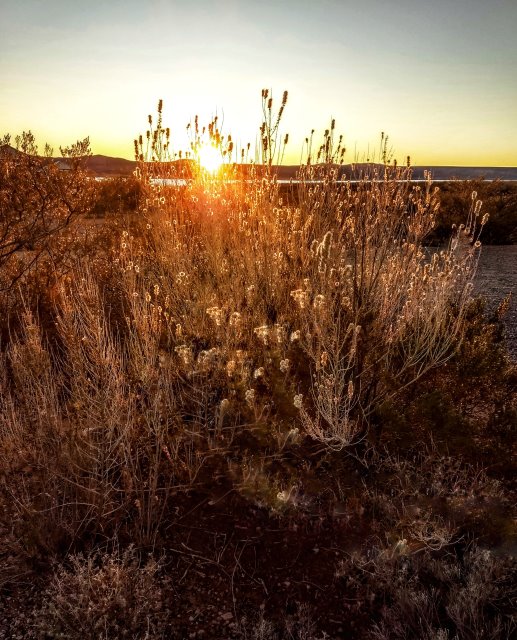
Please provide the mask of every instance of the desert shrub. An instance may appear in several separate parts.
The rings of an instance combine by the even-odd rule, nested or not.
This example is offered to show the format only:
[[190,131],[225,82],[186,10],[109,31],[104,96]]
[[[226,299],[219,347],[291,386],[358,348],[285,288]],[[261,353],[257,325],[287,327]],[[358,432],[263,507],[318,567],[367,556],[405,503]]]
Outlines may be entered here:
[[432,235],[433,239],[438,242],[447,240],[452,224],[458,225],[463,222],[468,211],[468,198],[471,192],[476,192],[484,204],[485,209],[490,215],[483,234],[483,241],[488,244],[512,244],[517,238],[517,188],[510,182],[504,182],[499,180],[489,181],[480,179],[468,181],[450,181],[440,186],[440,194],[441,206],[436,227]]
[[0,139],[0,344],[2,349],[20,329],[20,317],[29,308],[47,328],[53,325],[52,311],[56,284],[70,273],[78,262],[88,256],[93,264],[105,262],[101,269],[106,269],[107,261],[98,259],[104,249],[109,250],[105,239],[107,230],[84,222],[92,204],[93,182],[87,174],[86,162],[90,152],[88,138],[61,150],[61,158],[52,158],[52,148],[46,146],[42,155],[38,155],[36,140],[30,132],[25,132],[12,142],[9,134]]
[[[363,437],[382,403],[392,400],[432,369],[450,359],[460,343],[478,255],[481,202],[472,198],[466,221],[455,230],[448,248],[427,256],[423,243],[435,224],[438,207],[437,194],[429,181],[422,187],[412,183],[410,169],[385,164],[366,172],[355,185],[337,178],[343,151],[341,139],[336,143],[333,122],[314,154],[310,140],[307,163],[300,168],[297,207],[284,204],[272,166],[287,140],[279,135],[279,124],[286,97],[275,115],[271,97],[263,92],[264,117],[258,167],[250,167],[248,181],[238,180],[233,166],[227,165],[223,174],[217,176],[201,170],[180,189],[168,186],[166,180],[178,177],[169,154],[169,139],[160,119],[147,133],[147,148],[142,135],[136,142],[144,197],[142,212],[148,219],[149,233],[145,252],[124,243],[126,268],[138,267],[140,282],[147,280],[147,292],[158,286],[160,292],[155,304],[165,311],[172,326],[181,327],[180,337],[171,335],[171,346],[196,360],[195,344],[204,343],[203,351],[215,349],[218,370],[223,378],[228,365],[244,357],[248,366],[239,366],[239,389],[232,385],[236,396],[254,407],[255,418],[268,403],[262,390],[280,399],[290,395],[307,434],[338,450]],[[192,155],[204,144],[218,147],[223,158],[230,153],[231,137],[225,138],[212,122],[206,138],[197,130]],[[280,381],[272,372],[282,361],[290,364],[290,377]],[[265,373],[255,385],[253,372]]]
[[[54,552],[90,533],[114,534],[119,528],[130,527],[134,539],[152,544],[172,487],[190,486],[203,462],[203,438],[210,440],[210,434],[197,431],[194,422],[189,431],[181,429],[181,415],[176,394],[178,372],[171,362],[159,361],[159,319],[144,299],[131,298],[129,334],[124,345],[112,330],[99,286],[87,272],[70,291],[62,290],[57,329],[61,342],[61,353],[51,353],[38,324],[30,314],[25,317],[22,336],[11,343],[5,360],[11,378],[4,377],[0,424],[0,447],[3,462],[2,475],[10,488],[14,522],[26,544],[28,553]],[[13,480],[21,475],[24,479],[20,485]]]
[[119,556],[116,552],[86,556],[74,555],[69,557],[67,567],[61,566],[55,573],[46,589],[44,603],[35,616],[35,625],[44,638],[92,639],[103,639],[125,637],[136,640],[143,638],[154,639],[168,637],[162,609],[164,605],[158,575],[160,566],[154,561],[141,562],[133,549],[129,548]]
[[454,554],[439,555],[429,550],[416,554],[399,545],[391,549],[371,548],[351,556],[341,567],[339,573],[353,591],[378,612],[378,621],[374,623],[367,637],[381,639],[430,639],[446,638],[462,640],[474,640],[478,638],[507,639],[516,630],[512,600],[515,596],[516,565],[513,560],[499,557],[484,549],[472,545],[460,558]]
[[435,449],[404,457],[376,452],[370,462],[370,474],[363,480],[364,488],[361,502],[370,521],[371,538],[360,547],[349,552],[337,571],[351,595],[350,602],[362,603],[357,612],[366,610],[376,621],[366,638],[445,638],[472,639],[480,637],[508,638],[515,627],[512,604],[517,566],[513,558],[488,551],[471,543],[472,527],[464,526],[471,518],[490,519],[498,508],[509,509],[502,484],[489,477],[486,472],[449,455],[439,455]]
[[70,237],[68,231],[74,221],[90,209],[92,187],[87,177],[84,164],[89,152],[89,139],[78,142],[67,148],[61,148],[62,159],[58,161],[52,158],[52,149],[47,146],[43,156],[38,155],[38,148],[34,137],[29,131],[15,138],[16,148],[10,146],[10,135],[5,135],[0,142],[0,290],[10,289],[28,271],[34,268],[38,262],[45,260],[54,269],[69,256]]
[[93,202],[90,213],[95,216],[104,216],[112,214],[128,214],[135,213],[138,207],[140,200],[140,182],[132,176],[126,177],[106,178],[95,184],[95,190],[93,198]]
[[263,611],[259,611],[258,615],[241,618],[239,626],[238,634],[239,639],[246,640],[325,640],[330,637],[323,631],[321,636],[317,629],[317,626],[313,619],[311,608],[307,605],[298,605],[296,614],[292,615],[286,614],[281,624],[275,624],[266,618]]
[[451,551],[464,539],[465,531],[474,532],[474,521],[489,520],[496,514],[501,525],[500,512],[508,512],[509,506],[502,484],[489,476],[485,470],[449,455],[440,455],[434,448],[400,456],[387,453],[374,453],[371,459],[368,477],[363,480],[363,490],[360,500],[363,510],[370,521],[370,530],[392,545],[392,550],[403,548],[405,553],[418,554],[426,550],[437,551]]
[[[162,126],[161,105],[156,125],[135,143],[140,165],[133,186],[139,195],[138,222],[122,231],[115,254],[105,249],[104,271],[85,253],[77,254],[65,277],[56,267],[52,291],[52,332],[21,298],[18,331],[9,333],[3,360],[0,406],[0,471],[7,508],[0,518],[10,522],[25,553],[34,558],[81,548],[88,538],[121,536],[143,545],[158,546],[164,523],[174,512],[177,493],[210,486],[219,474],[238,488],[255,485],[261,499],[272,504],[287,493],[297,507],[303,503],[296,481],[282,484],[270,471],[270,460],[306,436],[337,452],[363,439],[372,425],[378,426],[385,407],[400,401],[410,387],[455,355],[465,333],[474,272],[479,254],[480,202],[471,197],[465,226],[458,226],[447,248],[427,256],[423,244],[436,219],[438,200],[429,180],[424,186],[412,184],[410,169],[388,164],[366,171],[357,183],[337,180],[343,149],[333,122],[315,152],[308,140],[308,160],[300,170],[296,205],[285,203],[273,168],[288,141],[279,131],[287,94],[275,113],[270,95],[263,91],[264,117],[256,160],[242,169],[230,163],[234,143],[213,120],[204,131],[195,120],[189,157],[178,158],[170,148],[170,132]],[[227,161],[219,173],[207,172],[197,162],[206,145]],[[22,163],[36,162],[32,154],[25,154]]]
[[489,314],[487,310],[486,300],[480,297],[470,303],[466,311],[466,318],[464,337],[460,348],[455,357],[455,363],[464,370],[464,375],[471,377],[479,377],[485,375],[498,376],[506,371],[509,365],[508,354],[505,342],[505,336],[504,317],[508,310],[510,301],[510,295],[500,303],[496,311]]

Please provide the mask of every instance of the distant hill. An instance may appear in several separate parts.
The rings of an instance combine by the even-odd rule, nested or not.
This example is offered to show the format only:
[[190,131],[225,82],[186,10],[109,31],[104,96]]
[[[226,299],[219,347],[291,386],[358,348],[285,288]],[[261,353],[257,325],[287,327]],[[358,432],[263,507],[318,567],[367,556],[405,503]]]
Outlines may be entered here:
[[[136,162],[121,158],[116,158],[97,154],[87,158],[86,163],[87,169],[97,176],[126,176],[131,174],[136,168]],[[0,154],[9,156],[13,158],[24,153],[10,145],[0,145]],[[67,160],[61,157],[51,158],[51,160],[56,163],[60,169],[66,170],[68,166]]]
[[[478,179],[510,181],[517,181],[517,167],[472,167],[450,166],[412,166],[412,178],[416,180],[425,179],[425,173],[429,171],[433,180],[471,180]],[[366,175],[371,175],[374,170],[382,171],[383,165],[370,163],[353,163],[355,164],[335,165],[339,178],[354,180]],[[299,169],[298,165],[281,165],[275,167],[279,180],[295,180]],[[249,174],[250,165],[241,165],[241,173],[245,175]]]
[[[450,166],[412,166],[412,176],[414,180],[424,179],[426,171],[430,171],[433,180],[470,180],[483,178],[487,180],[517,180],[517,167],[472,167]],[[371,173],[373,164],[358,163],[356,164],[349,164],[338,167],[340,177],[345,177],[349,179],[358,178],[367,171]],[[278,166],[278,178],[286,180],[295,178],[299,166]],[[382,165],[376,165],[380,170]]]
[[[487,180],[517,180],[517,167],[472,167],[450,166],[414,166],[412,170],[413,179],[423,179],[425,171],[430,170],[433,180],[469,180],[483,178]],[[113,158],[106,156],[96,155],[88,159],[87,166],[94,173],[99,176],[130,175],[136,167],[136,162],[118,158]],[[359,164],[346,164],[338,168],[341,177],[352,179],[356,178],[369,167],[370,171],[373,165]],[[276,167],[278,178],[282,180],[295,179],[298,169],[296,165],[284,165]],[[244,168],[244,174],[249,167]],[[182,162],[176,161],[175,165]]]
[[[412,171],[413,179],[424,179],[424,171],[430,171],[433,180],[470,180],[483,178],[487,180],[496,180],[494,179],[517,181],[517,167],[472,167],[450,166],[413,166]],[[102,177],[128,176],[133,173],[137,165],[136,161],[96,154],[89,157],[86,162],[87,169],[95,176]],[[357,163],[337,166],[340,177],[351,179],[357,178],[367,170],[371,172],[373,164]],[[288,180],[295,179],[298,169],[296,165],[282,165],[276,167],[277,175],[280,180]],[[179,160],[172,163],[179,170],[178,174],[188,176],[190,171],[186,160]],[[4,144],[0,151],[12,155],[22,153],[11,147]],[[54,158],[61,168],[66,169],[66,161],[61,158]],[[249,166],[242,166],[243,174],[249,173]]]
[[0,145],[0,154],[5,155],[12,157],[14,157],[22,152],[19,151],[10,145],[3,144],[5,145]]
[[131,174],[136,168],[136,162],[125,159],[96,154],[91,156],[87,159],[86,165],[89,171],[90,171],[98,176],[126,176]]

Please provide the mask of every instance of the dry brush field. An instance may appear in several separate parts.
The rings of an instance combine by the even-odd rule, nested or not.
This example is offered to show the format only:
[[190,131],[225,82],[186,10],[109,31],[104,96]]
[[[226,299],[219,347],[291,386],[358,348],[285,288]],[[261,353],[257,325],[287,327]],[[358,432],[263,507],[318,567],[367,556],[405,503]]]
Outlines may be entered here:
[[[213,123],[191,127],[191,156],[176,163],[161,112],[135,144],[139,168],[132,178],[96,184],[84,170],[87,140],[62,150],[69,170],[59,170],[48,151],[39,156],[32,135],[24,134],[12,150],[5,138],[0,160],[0,638],[238,638],[262,640],[344,638],[463,640],[510,638],[515,633],[516,559],[515,461],[517,418],[517,369],[505,351],[502,319],[510,301],[504,300],[491,316],[471,291],[487,215],[476,193],[467,194],[464,219],[453,227],[441,248],[429,255],[424,246],[440,220],[440,189],[411,181],[411,167],[393,164],[383,143],[379,165],[353,183],[336,179],[344,148],[333,121],[319,143],[310,136],[296,185],[281,189],[273,170],[289,140],[279,132],[287,94],[277,108],[265,90],[260,142],[253,158],[243,148],[240,165],[230,163],[235,143]],[[216,148],[225,164],[211,173],[194,163],[203,146]]]

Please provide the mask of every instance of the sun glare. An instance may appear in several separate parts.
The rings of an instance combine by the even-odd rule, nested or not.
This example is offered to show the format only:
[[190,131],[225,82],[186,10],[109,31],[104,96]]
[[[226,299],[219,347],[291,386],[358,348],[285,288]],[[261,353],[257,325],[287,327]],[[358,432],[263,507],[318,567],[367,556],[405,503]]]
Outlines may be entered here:
[[198,153],[199,161],[200,165],[206,170],[211,173],[215,173],[219,170],[223,163],[223,158],[220,150],[215,147],[211,145],[207,145],[200,148]]

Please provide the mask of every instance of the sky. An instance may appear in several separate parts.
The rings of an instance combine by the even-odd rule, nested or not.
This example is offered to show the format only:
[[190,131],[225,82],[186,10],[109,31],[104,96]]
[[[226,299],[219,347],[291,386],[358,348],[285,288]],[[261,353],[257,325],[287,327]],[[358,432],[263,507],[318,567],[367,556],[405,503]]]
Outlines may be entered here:
[[401,162],[409,154],[414,165],[517,166],[517,0],[33,0],[0,0],[0,135],[31,130],[42,147],[46,141],[57,149],[89,135],[93,153],[133,158],[133,139],[146,130],[148,113],[154,113],[160,97],[164,102],[164,123],[171,128],[175,150],[187,148],[186,125],[197,113],[203,123],[216,114],[237,144],[255,143],[261,120],[261,90],[268,87],[278,103],[284,90],[290,91],[281,131],[290,135],[284,162],[292,165],[300,160],[304,138],[314,129],[322,133],[333,117],[347,147],[346,161],[374,159],[382,130],[388,134],[394,155]]

